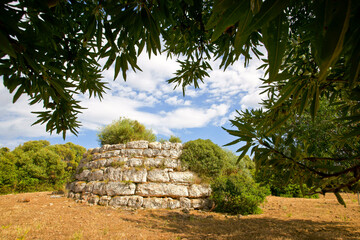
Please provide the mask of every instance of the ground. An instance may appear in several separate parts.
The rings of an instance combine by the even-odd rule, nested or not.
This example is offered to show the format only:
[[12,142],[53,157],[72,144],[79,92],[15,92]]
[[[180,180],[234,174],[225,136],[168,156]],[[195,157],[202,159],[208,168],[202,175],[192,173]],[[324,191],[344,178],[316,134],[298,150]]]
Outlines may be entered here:
[[345,208],[337,203],[336,198],[330,194],[318,199],[305,199],[285,198],[269,196],[263,206],[263,213],[258,215],[244,216],[230,216],[212,212],[192,211],[185,213],[179,210],[136,210],[136,211],[116,209],[108,207],[94,206],[78,203],[64,197],[56,198],[49,192],[17,194],[0,196],[0,239],[127,239],[131,240],[142,239],[171,239],[175,240],[206,239],[338,239],[360,239],[360,207],[357,201],[357,196],[353,194],[342,194],[348,207]]

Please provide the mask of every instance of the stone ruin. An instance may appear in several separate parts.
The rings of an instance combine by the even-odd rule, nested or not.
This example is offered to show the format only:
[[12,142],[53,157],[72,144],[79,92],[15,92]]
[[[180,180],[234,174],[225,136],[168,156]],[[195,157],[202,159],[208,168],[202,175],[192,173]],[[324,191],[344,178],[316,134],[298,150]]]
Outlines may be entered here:
[[173,209],[181,208],[206,209],[210,208],[212,203],[209,197],[211,193],[211,189],[209,185],[201,182],[201,180],[195,173],[188,170],[186,166],[182,165],[179,159],[182,151],[182,145],[181,143],[136,141],[125,144],[105,145],[100,148],[89,149],[81,161],[77,169],[76,181],[68,184],[69,197],[81,202],[86,202],[92,205],[97,205],[128,208]]

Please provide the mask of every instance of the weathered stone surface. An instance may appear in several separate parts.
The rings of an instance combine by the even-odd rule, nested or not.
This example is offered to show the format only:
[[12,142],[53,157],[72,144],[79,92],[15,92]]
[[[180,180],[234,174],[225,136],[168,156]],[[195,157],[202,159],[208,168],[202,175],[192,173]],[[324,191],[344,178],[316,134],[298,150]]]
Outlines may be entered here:
[[203,199],[191,199],[191,207],[195,209],[203,209],[205,206],[205,200]]
[[93,194],[100,195],[106,195],[105,183],[103,182],[94,182],[92,183],[93,187]]
[[115,207],[127,206],[129,198],[131,197],[129,196],[117,196],[113,197],[109,202],[109,205]]
[[74,186],[74,187],[73,191],[76,193],[83,192],[86,185],[86,183],[84,182],[76,182]]
[[187,198],[183,197],[182,197],[178,200],[180,200],[180,207],[183,208],[191,208],[191,200]]
[[180,202],[180,201],[175,199],[169,198],[168,203],[168,208],[172,209],[176,209],[181,207]]
[[182,152],[183,151],[179,150],[171,149],[169,152],[170,157],[177,158],[179,158]]
[[136,192],[137,195],[144,196],[162,196],[177,197],[188,196],[188,191],[187,186],[181,185],[177,185],[169,183],[145,183],[143,184],[138,184]]
[[138,208],[142,207],[143,203],[143,197],[139,196],[130,196],[128,199],[127,206],[130,207],[134,208]]
[[103,196],[101,197],[100,198],[98,204],[102,206],[108,206],[109,202],[111,199],[111,197],[109,196]]
[[164,165],[164,158],[160,158],[158,157],[156,158],[146,158],[144,161],[144,166],[149,167],[160,167]]
[[169,175],[171,182],[178,183],[190,183],[194,182],[194,181],[197,177],[195,173],[188,171],[186,172],[170,172]]
[[161,149],[165,150],[169,150],[170,149],[172,144],[169,142],[166,142],[162,143]]
[[89,193],[93,192],[93,190],[94,182],[90,182],[88,183],[87,183],[84,189],[84,192],[89,192]]
[[82,172],[76,175],[76,179],[80,181],[86,181],[88,177],[91,172],[90,170],[83,170]]
[[104,178],[105,180],[114,181],[122,181],[122,172],[121,168],[117,168],[109,167],[105,170],[104,174]]
[[143,154],[144,157],[148,157],[150,158],[155,157],[159,155],[161,150],[157,149],[144,149],[142,154]]
[[164,163],[163,163],[165,167],[170,168],[180,168],[180,160],[176,159],[169,158],[165,158],[164,161]]
[[149,142],[147,141],[142,140],[138,141],[128,142],[126,145],[127,148],[132,149],[147,149],[149,144]]
[[73,199],[75,195],[75,193],[71,191],[69,191],[68,194],[69,195],[66,197],[71,198]]
[[88,203],[93,205],[97,205],[100,199],[99,196],[95,195],[92,195],[90,198],[89,196]]
[[136,185],[133,183],[114,182],[110,182],[105,185],[105,189],[106,193],[108,196],[123,195],[132,195],[135,193]]
[[103,180],[103,176],[104,174],[103,170],[99,169],[98,170],[92,171],[91,174],[89,174],[88,180],[91,181],[101,181]]
[[162,155],[160,156],[166,157],[170,157],[170,150],[161,150],[160,154]]
[[142,169],[137,170],[134,168],[130,169],[127,169],[123,170],[123,173],[122,177],[123,181],[131,181],[137,183],[139,183],[146,182],[147,176],[147,170],[144,168],[140,168]]
[[99,153],[100,151],[100,147],[97,147],[93,149],[91,153],[94,154],[95,153]]
[[130,158],[128,161],[128,165],[131,167],[138,167],[143,165],[143,159],[141,158]]
[[99,151],[101,152],[99,153],[105,152],[110,150],[111,146],[111,145],[106,144],[102,146]]
[[194,184],[190,186],[189,191],[189,197],[199,198],[202,197],[207,197],[211,195],[211,190],[210,186],[195,184]]
[[114,144],[116,145],[112,145],[112,150],[118,150],[125,149],[126,148],[126,144]]
[[182,143],[172,143],[171,148],[172,149],[177,150],[175,151],[180,151],[184,148],[183,147]]
[[168,207],[168,199],[166,198],[144,198],[143,200],[143,204],[144,208],[153,209],[163,209]]
[[161,143],[159,142],[152,142],[150,143],[149,144],[149,148],[154,149],[161,149]]
[[167,169],[153,169],[155,170],[148,171],[147,177],[147,181],[150,182],[168,182],[170,181],[169,174],[169,170]]
[[124,155],[128,157],[139,157],[143,156],[143,151],[145,150],[141,149],[123,149],[122,148],[121,153]]

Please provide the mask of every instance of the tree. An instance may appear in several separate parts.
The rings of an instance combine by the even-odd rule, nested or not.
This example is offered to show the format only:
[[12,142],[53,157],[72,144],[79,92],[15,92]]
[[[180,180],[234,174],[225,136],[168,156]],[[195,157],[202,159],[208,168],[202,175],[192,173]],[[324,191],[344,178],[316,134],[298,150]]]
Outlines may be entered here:
[[126,143],[131,141],[142,140],[146,140],[152,142],[156,140],[156,136],[153,134],[152,130],[147,129],[144,125],[135,120],[133,120],[126,118],[120,118],[120,119],[102,128],[97,135],[99,141],[101,145],[109,144],[113,144]]
[[[5,85],[14,95],[14,102],[24,93],[30,97],[30,105],[41,101],[46,111],[37,112],[39,119],[36,123],[46,123],[47,131],[66,134],[67,129],[74,133],[79,126],[77,115],[82,110],[75,94],[87,94],[101,98],[107,86],[101,80],[101,69],[96,60],[105,58],[104,70],[115,64],[114,79],[121,71],[125,79],[128,68],[139,69],[136,62],[138,56],[144,49],[149,55],[161,52],[160,36],[164,42],[165,51],[169,57],[186,56],[185,60],[179,60],[181,68],[169,82],[185,89],[189,84],[199,88],[199,83],[208,75],[207,70],[211,69],[209,59],[222,58],[221,68],[226,68],[244,56],[245,65],[251,60],[250,51],[260,58],[259,46],[264,45],[268,53],[263,66],[267,74],[262,84],[268,97],[263,103],[266,110],[262,112],[261,124],[263,137],[271,138],[272,132],[283,125],[287,119],[308,109],[314,119],[318,109],[320,97],[325,97],[342,112],[339,123],[348,126],[348,130],[339,140],[346,138],[359,138],[360,130],[360,83],[359,79],[360,61],[360,27],[358,23],[360,2],[347,0],[342,1],[328,0],[311,1],[279,0],[265,0],[167,1],[163,0],[147,1],[39,1],[34,0],[18,2],[3,1],[0,6],[0,71]],[[237,129],[229,132],[239,138],[232,143],[247,142],[241,149],[243,157],[250,149],[260,154],[263,144],[255,140],[254,132],[241,122],[233,123]],[[360,179],[360,165],[356,164],[347,170],[324,175],[329,178],[351,174],[355,183]],[[337,192],[346,185],[341,184],[334,188]],[[264,156],[274,152],[270,149]],[[357,155],[352,159],[359,160]]]

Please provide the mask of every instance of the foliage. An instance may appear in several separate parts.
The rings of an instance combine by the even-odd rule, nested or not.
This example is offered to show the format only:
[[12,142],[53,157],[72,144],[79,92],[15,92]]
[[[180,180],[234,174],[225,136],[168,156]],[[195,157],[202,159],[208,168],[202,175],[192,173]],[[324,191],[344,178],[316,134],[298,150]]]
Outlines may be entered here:
[[180,159],[183,163],[189,166],[189,169],[199,174],[201,178],[210,179],[219,176],[221,173],[228,160],[226,154],[222,148],[212,142],[211,140],[197,139],[198,140],[189,141],[184,144],[182,153]]
[[257,169],[258,179],[267,184],[278,189],[284,188],[289,184],[295,184],[301,189],[303,194],[333,192],[337,192],[341,189],[348,190],[358,181],[358,177],[353,170],[359,167],[359,163],[358,159],[360,146],[358,138],[346,139],[339,141],[343,133],[348,131],[349,126],[345,126],[333,121],[340,113],[336,107],[331,105],[328,101],[324,100],[320,102],[318,113],[313,120],[309,112],[305,111],[303,115],[296,115],[287,119],[281,126],[267,134],[271,126],[263,126],[263,118],[266,117],[262,110],[254,110],[242,112],[233,123],[239,130],[228,130],[231,134],[240,136],[246,132],[249,143],[253,145],[254,157]]
[[[178,60],[180,68],[169,82],[184,89],[190,85],[196,87],[207,77],[211,58],[222,59],[220,67],[225,69],[243,56],[248,65],[251,51],[259,58],[263,55],[258,49],[263,43],[268,53],[263,66],[267,74],[263,82],[264,91],[269,97],[263,101],[266,111],[258,112],[257,130],[241,121],[250,113],[244,112],[233,124],[237,129],[228,132],[238,138],[233,143],[246,142],[240,149],[243,157],[250,149],[262,159],[272,159],[264,165],[275,165],[282,167],[282,162],[270,157],[277,152],[271,141],[280,137],[273,133],[283,126],[287,120],[308,111],[314,119],[318,111],[320,98],[327,98],[341,113],[335,122],[347,128],[337,139],[338,144],[349,138],[359,143],[360,127],[360,83],[359,79],[360,59],[360,27],[358,23],[360,2],[347,0],[341,1],[328,0],[310,1],[278,0],[261,0],[169,1],[164,0],[144,1],[34,1],[1,1],[0,6],[0,22],[4,23],[0,31],[0,71],[4,84],[14,96],[14,102],[23,94],[27,94],[31,105],[42,101],[45,111],[37,112],[39,119],[36,123],[46,123],[47,131],[66,134],[67,129],[76,134],[78,126],[77,115],[82,109],[76,98],[76,94],[87,94],[101,98],[107,86],[101,80],[101,70],[97,62],[100,58],[106,60],[104,70],[115,64],[114,79],[122,72],[124,79],[129,68],[138,69],[137,58],[144,49],[149,55],[160,53],[162,44],[169,57],[185,56],[184,60]],[[338,178],[331,188],[321,185],[323,191],[338,191],[360,181],[360,164],[348,168],[334,170],[338,159],[320,156],[310,157],[304,156],[291,162],[298,166],[292,170],[304,169],[297,175],[306,174],[308,179],[318,176],[328,179]],[[325,161],[332,163],[322,172],[314,172],[307,164]],[[341,162],[359,161],[359,155],[353,155],[349,160],[341,158]],[[291,161],[293,157],[283,153]],[[352,180],[343,182],[343,178]],[[162,38],[165,44],[159,43]]]
[[245,215],[252,214],[261,213],[261,209],[258,207],[265,199],[265,198],[269,193],[267,189],[258,185],[249,175],[243,174],[240,170],[240,172],[229,174],[231,175],[222,175],[215,179],[211,185],[212,189],[212,193],[211,197],[215,203],[215,210],[221,212],[233,214],[240,214]]
[[174,143],[182,143],[182,141],[179,137],[172,135],[171,135],[169,139],[169,142]]
[[113,144],[126,143],[131,141],[140,140],[146,140],[152,142],[156,140],[156,136],[153,134],[152,130],[146,129],[144,125],[135,120],[131,120],[127,118],[120,118],[120,119],[102,128],[98,134],[97,134],[99,141],[101,145],[108,144]]
[[72,177],[75,173],[75,169],[83,155],[85,148],[71,143],[52,145],[47,141],[39,140],[41,141],[30,141],[19,146],[12,151],[3,147],[0,153],[0,194],[15,192],[41,191],[54,189],[61,189],[66,182],[71,180]]

